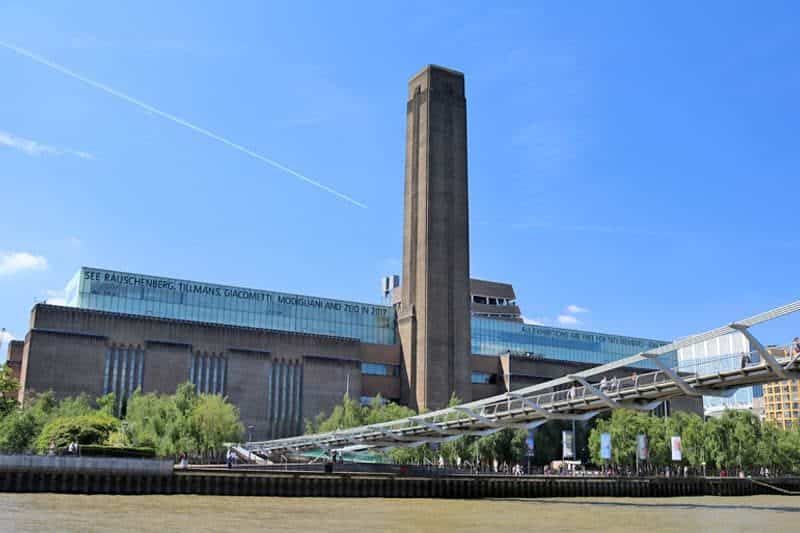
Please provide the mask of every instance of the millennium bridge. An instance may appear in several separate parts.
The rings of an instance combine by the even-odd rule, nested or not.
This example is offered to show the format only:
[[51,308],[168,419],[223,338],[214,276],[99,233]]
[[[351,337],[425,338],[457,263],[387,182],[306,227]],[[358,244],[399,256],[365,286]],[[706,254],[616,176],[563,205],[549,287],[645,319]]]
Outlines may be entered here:
[[[780,307],[607,364],[531,386],[483,399],[398,420],[335,431],[259,442],[249,442],[235,448],[239,455],[256,463],[320,449],[327,454],[368,450],[384,451],[400,447],[416,447],[431,443],[444,443],[467,435],[486,436],[506,428],[534,429],[550,420],[588,420],[602,412],[619,408],[650,411],[668,399],[691,396],[728,396],[741,387],[800,377],[800,358],[782,349],[766,348],[750,331],[751,327],[797,312],[800,308],[800,300]],[[721,336],[740,331],[749,341],[752,352],[748,354],[737,353],[709,360],[694,361],[675,366],[674,351]],[[608,372],[631,366],[637,367],[629,378],[607,377]]]

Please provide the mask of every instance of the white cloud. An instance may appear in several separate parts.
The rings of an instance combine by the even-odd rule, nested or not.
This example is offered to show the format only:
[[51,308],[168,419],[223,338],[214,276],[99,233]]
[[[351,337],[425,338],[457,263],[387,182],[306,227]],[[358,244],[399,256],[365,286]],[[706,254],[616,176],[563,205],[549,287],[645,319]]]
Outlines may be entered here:
[[576,317],[569,315],[563,315],[563,314],[558,316],[557,320],[559,324],[566,325],[576,325],[580,323]]
[[72,155],[80,158],[89,160],[94,159],[93,155],[86,152],[65,148],[56,147],[40,143],[36,141],[15,136],[7,132],[0,131],[0,144],[20,151],[32,156],[47,155]]
[[588,313],[590,309],[573,304],[569,304],[566,309],[568,313],[574,314],[583,313]]
[[16,338],[13,334],[9,332],[4,329],[0,330],[0,366],[6,360],[7,352],[7,348],[6,344]]
[[539,326],[545,325],[550,321],[548,320],[550,319],[538,317],[540,318],[530,318],[523,316],[521,318],[525,324],[536,325],[541,325]]
[[7,275],[11,275],[24,270],[42,270],[47,268],[47,261],[45,257],[35,255],[25,252],[10,252],[0,254],[0,276]]

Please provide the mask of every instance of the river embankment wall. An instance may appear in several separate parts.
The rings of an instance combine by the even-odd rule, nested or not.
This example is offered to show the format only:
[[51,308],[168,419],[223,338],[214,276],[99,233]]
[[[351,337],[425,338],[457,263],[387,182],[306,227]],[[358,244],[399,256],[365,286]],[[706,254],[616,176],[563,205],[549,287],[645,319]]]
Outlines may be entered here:
[[667,497],[712,495],[723,496],[740,496],[777,493],[781,491],[800,491],[800,478],[773,478],[769,479],[689,477],[685,478],[627,477],[502,476],[461,474],[432,475],[356,472],[267,471],[252,469],[193,468],[174,471],[171,462],[99,458],[28,458],[24,461],[3,460],[0,456],[0,492],[42,492],[84,494],[116,494],[120,495],[177,494],[242,496],[435,498],[458,498],[463,499],[496,498],[603,497]]

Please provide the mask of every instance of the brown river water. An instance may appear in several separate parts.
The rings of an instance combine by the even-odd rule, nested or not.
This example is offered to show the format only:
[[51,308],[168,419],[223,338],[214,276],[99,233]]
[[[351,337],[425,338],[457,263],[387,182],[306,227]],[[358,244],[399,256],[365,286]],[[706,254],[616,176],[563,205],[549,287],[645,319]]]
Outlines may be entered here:
[[800,496],[707,497],[656,499],[587,498],[522,500],[360,499],[183,496],[93,496],[46,494],[0,494],[0,531],[281,531],[346,532],[377,531],[463,531],[520,532],[525,531],[682,532],[705,531],[736,532],[741,531],[800,532]]

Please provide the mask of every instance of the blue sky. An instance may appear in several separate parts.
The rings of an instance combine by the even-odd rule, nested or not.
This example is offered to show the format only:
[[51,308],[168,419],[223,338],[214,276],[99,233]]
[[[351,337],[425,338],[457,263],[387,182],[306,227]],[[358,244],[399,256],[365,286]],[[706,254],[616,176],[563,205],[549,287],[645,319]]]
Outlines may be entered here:
[[[428,62],[463,70],[467,79],[472,276],[513,282],[526,318],[544,323],[666,339],[701,331],[796,299],[800,262],[799,209],[800,37],[795,3],[631,3],[403,2],[403,8],[376,2],[228,2],[187,4],[175,2],[5,2],[0,7],[0,41],[26,49],[278,162],[368,206],[364,209],[235,149],[0,46],[0,325],[17,337],[24,336],[33,302],[55,298],[80,265],[84,265],[371,302],[379,302],[379,277],[400,271],[406,82]],[[794,317],[765,332],[767,342],[785,342],[800,326]]]

